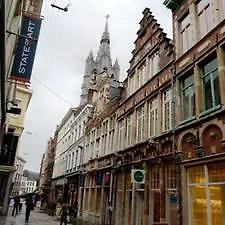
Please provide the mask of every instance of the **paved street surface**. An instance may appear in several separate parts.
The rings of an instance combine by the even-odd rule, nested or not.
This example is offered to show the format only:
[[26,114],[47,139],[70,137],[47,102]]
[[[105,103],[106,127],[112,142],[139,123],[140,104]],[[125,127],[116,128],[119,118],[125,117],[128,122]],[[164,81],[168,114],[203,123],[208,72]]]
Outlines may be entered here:
[[24,208],[20,213],[15,216],[11,216],[11,209],[9,209],[9,216],[8,216],[4,218],[0,217],[0,225],[59,225],[59,222],[56,221],[55,217],[48,216],[47,214],[40,212],[41,211],[37,209],[31,212],[30,216],[29,221],[28,223],[25,223],[25,206]]
[[[8,215],[7,217],[0,217],[0,225],[58,225],[61,223],[58,221],[56,221],[56,218],[52,216],[49,216],[38,209],[35,209],[33,212],[32,210],[30,216],[28,224],[25,221],[25,207],[23,207],[23,209],[20,213],[15,216],[11,216],[11,214],[12,210],[10,206],[9,210]],[[83,223],[80,221],[75,224],[77,225],[88,225],[90,224],[84,223]],[[69,225],[71,225],[70,223]]]

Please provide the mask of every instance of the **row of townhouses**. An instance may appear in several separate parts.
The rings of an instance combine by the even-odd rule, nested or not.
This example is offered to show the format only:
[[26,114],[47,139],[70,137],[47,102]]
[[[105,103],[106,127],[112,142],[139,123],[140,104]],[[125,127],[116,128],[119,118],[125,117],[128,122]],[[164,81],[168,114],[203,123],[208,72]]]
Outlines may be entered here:
[[123,82],[119,82],[119,65],[117,59],[113,66],[110,51],[110,39],[107,22],[100,43],[100,47],[95,60],[91,51],[87,59],[82,88],[80,106],[70,109],[56,129],[55,158],[50,191],[51,201],[67,202],[71,205],[77,201],[79,206],[79,216],[95,224],[134,225],[182,225],[225,225],[225,219],[225,160],[225,21],[225,0],[165,0],[164,5],[172,11],[173,23],[173,40],[169,39],[148,8],[144,9],[129,67],[126,78]]
[[[0,0],[0,76],[0,120],[0,188],[0,215],[6,215],[8,206],[9,195],[18,193],[18,186],[20,182],[20,170],[22,169],[16,166],[21,164],[21,160],[18,154],[18,146],[24,129],[23,124],[26,111],[33,93],[30,88],[30,79],[38,38],[40,28],[41,20],[40,14],[43,0]],[[12,188],[15,183],[15,189]]]

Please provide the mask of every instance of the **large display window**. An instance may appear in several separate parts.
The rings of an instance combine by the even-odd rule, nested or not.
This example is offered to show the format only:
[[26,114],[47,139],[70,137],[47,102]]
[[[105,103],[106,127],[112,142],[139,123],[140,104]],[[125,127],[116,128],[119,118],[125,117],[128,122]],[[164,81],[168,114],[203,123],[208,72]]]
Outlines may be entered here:
[[207,164],[188,168],[188,183],[189,205],[189,225],[225,225],[225,162],[214,162],[216,163]]

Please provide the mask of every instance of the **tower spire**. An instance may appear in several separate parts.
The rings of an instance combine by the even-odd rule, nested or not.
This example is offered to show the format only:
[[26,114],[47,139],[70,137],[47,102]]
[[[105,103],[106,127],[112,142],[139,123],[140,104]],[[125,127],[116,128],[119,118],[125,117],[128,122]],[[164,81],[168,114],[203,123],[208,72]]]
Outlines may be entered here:
[[110,41],[110,37],[108,29],[108,23],[109,15],[106,15],[106,22],[104,31],[102,35],[102,37],[100,43],[102,44],[104,42],[108,43],[109,45]]

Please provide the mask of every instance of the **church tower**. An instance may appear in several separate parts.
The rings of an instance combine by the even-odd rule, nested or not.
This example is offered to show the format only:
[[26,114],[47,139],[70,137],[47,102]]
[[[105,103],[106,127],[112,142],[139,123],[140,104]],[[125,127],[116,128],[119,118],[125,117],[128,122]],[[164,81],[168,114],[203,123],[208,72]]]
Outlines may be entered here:
[[96,59],[94,61],[94,57],[92,51],[89,54],[86,60],[85,71],[85,72],[81,89],[80,105],[87,103],[88,91],[91,89],[95,89],[95,86],[102,76],[105,76],[105,74],[113,80],[119,80],[120,69],[119,66],[117,58],[115,62],[115,63],[112,67],[112,62],[110,50],[110,36],[108,28],[108,20],[109,16],[107,14],[106,19],[106,21],[105,28],[100,41],[100,44]]

